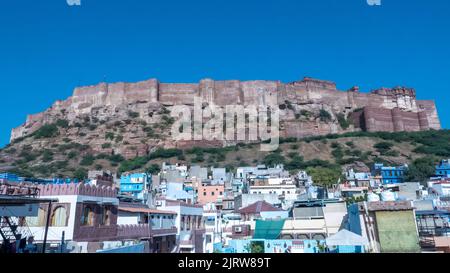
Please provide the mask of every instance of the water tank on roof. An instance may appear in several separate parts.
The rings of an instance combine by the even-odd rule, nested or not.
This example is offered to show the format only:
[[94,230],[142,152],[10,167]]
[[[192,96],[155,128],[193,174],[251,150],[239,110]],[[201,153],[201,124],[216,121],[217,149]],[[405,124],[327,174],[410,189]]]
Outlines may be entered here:
[[390,191],[385,191],[381,193],[381,200],[384,201],[395,201],[396,199],[396,197],[394,193]]
[[374,193],[370,193],[369,195],[368,193],[368,202],[378,202],[380,201],[380,197],[379,195]]

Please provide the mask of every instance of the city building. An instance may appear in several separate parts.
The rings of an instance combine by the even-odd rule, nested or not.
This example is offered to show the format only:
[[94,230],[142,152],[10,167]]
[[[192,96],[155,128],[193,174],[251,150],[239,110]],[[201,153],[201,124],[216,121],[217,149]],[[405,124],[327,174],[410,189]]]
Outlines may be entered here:
[[179,252],[184,253],[203,253],[204,239],[205,230],[203,218],[203,206],[190,204],[181,201],[165,199],[158,200],[158,210],[171,211],[175,212],[177,215],[175,220],[175,224],[177,228],[177,240],[179,243]]
[[441,177],[450,177],[450,159],[444,159],[446,160],[441,160],[440,164],[436,166],[436,176]]
[[177,229],[175,221],[177,214],[176,212],[152,209],[143,204],[137,203],[120,202],[119,206],[117,223],[124,226],[127,225],[135,226],[142,225],[149,225],[150,229],[151,239],[149,246],[149,252],[154,253],[171,253],[177,251]]
[[[8,182],[0,181],[0,240],[0,253],[38,253],[46,252],[42,245],[39,247],[35,244],[34,235],[28,227],[25,220],[28,217],[37,217],[41,205],[45,206],[58,201],[57,199],[43,198],[39,198],[39,189],[36,185],[32,185],[24,183]],[[50,222],[47,220],[43,227],[44,233],[48,233]]]
[[419,238],[419,242],[422,249],[426,251],[439,251],[447,253],[450,253],[450,211],[446,210],[416,210],[416,219],[418,228]]
[[289,218],[286,219],[280,236],[283,239],[324,240],[329,236],[335,234],[346,224],[346,220],[348,215],[346,203],[342,200],[338,199],[327,199],[323,200],[315,200],[299,201],[295,202],[289,213]]
[[362,236],[369,240],[370,247],[370,251],[376,253],[380,252],[395,253],[415,253],[420,251],[419,237],[414,208],[411,201],[403,201],[399,202],[395,201],[364,202],[359,204],[361,221]]
[[219,206],[221,207],[224,196],[224,193],[225,189],[223,185],[213,185],[205,183],[202,183],[198,186],[197,191],[197,202],[202,205],[204,205],[210,203],[214,203]]
[[[39,198],[54,199],[59,201],[48,204],[41,204],[37,216],[25,217],[27,226],[34,235],[34,239],[39,245],[46,241],[50,249],[56,249],[61,252],[84,253],[92,253],[102,249],[106,246],[105,242],[113,242],[117,245],[127,241],[130,242],[138,240],[149,242],[151,238],[151,231],[149,225],[121,225],[117,224],[119,199],[117,198],[116,190],[109,187],[89,185],[81,183],[73,184],[55,184],[39,185]],[[47,221],[49,222],[48,235],[45,239],[45,228]]]
[[380,175],[382,176],[382,183],[385,184],[392,184],[403,183],[406,170],[408,169],[408,166],[406,165],[394,167],[389,166],[385,166],[381,163],[377,163],[374,167],[374,171],[373,176]]
[[222,227],[222,215],[221,211],[216,209],[216,205],[213,203],[208,203],[203,208],[203,215],[205,231],[205,235],[204,246],[203,248],[205,253],[214,253],[214,244],[218,243],[222,243],[223,232]]
[[149,192],[151,188],[152,176],[146,173],[128,173],[121,176],[120,185],[120,194],[126,195],[130,195],[145,201],[147,200]]

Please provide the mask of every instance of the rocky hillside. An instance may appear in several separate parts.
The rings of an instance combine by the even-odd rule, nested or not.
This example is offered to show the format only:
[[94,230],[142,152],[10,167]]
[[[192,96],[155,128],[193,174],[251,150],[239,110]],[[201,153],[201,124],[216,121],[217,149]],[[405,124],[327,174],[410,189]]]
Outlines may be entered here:
[[[240,165],[284,163],[289,170],[316,168],[338,169],[352,165],[365,170],[375,161],[385,161],[395,164],[404,164],[424,155],[450,156],[448,146],[449,140],[448,131],[426,131],[441,128],[434,102],[416,100],[415,90],[406,88],[381,89],[363,94],[355,87],[347,91],[338,91],[334,82],[306,78],[301,81],[282,83],[278,81],[217,81],[206,79],[194,84],[162,83],[155,79],[134,83],[101,84],[76,88],[72,96],[63,101],[58,101],[42,113],[28,116],[24,124],[12,130],[11,144],[0,150],[0,171],[16,172],[24,176],[47,177],[75,177],[83,178],[89,169],[106,169],[118,172],[150,169],[155,172],[160,161],[182,162],[210,166],[223,166],[231,169]],[[224,109],[228,105],[276,107],[280,110],[280,134],[283,140],[279,150],[272,153],[260,152],[258,143],[241,143],[221,141],[174,141],[170,131],[177,121],[172,114],[175,105],[187,106],[191,111],[195,103],[194,97],[203,99],[202,108],[213,104]],[[371,133],[361,131],[400,131],[397,133]],[[418,133],[401,132],[423,130]]]
[[[87,170],[106,169],[120,173],[128,171],[147,170],[154,172],[158,170],[157,165],[164,161],[174,163],[178,162],[190,165],[195,164],[233,169],[238,166],[259,164],[264,163],[269,165],[283,163],[289,171],[311,168],[324,168],[338,170],[351,167],[366,172],[374,162],[385,162],[391,164],[412,163],[422,158],[431,158],[429,165],[442,158],[450,157],[450,131],[445,130],[437,131],[390,133],[355,132],[338,135],[317,136],[302,139],[290,138],[281,139],[280,148],[274,152],[260,152],[260,144],[240,144],[228,147],[187,147],[179,148],[162,145],[169,136],[166,128],[172,121],[163,108],[153,114],[159,123],[149,124],[140,119],[135,113],[129,113],[129,117],[123,121],[107,122],[88,120],[72,125],[68,124],[66,120],[60,120],[53,124],[45,125],[29,136],[15,140],[11,144],[0,150],[0,171],[16,172],[23,176],[36,177],[85,177]],[[115,153],[119,149],[125,153]],[[150,150],[149,143],[153,143]]]

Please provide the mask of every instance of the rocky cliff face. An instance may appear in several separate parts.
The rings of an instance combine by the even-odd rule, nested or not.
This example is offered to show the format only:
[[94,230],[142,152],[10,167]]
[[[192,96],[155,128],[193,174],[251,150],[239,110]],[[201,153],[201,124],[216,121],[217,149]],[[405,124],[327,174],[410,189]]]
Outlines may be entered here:
[[[58,101],[43,113],[28,116],[25,124],[12,130],[11,141],[29,135],[45,124],[51,124],[60,119],[67,120],[71,125],[91,119],[104,124],[113,121],[128,120],[130,112],[136,112],[142,121],[151,124],[159,121],[154,113],[166,106],[169,112],[173,105],[193,105],[195,96],[199,96],[207,103],[213,103],[219,106],[232,105],[280,105],[281,137],[301,137],[357,130],[380,131],[414,131],[441,128],[434,101],[417,101],[414,89],[397,87],[392,89],[383,88],[367,93],[360,93],[357,87],[344,91],[338,91],[334,82],[305,78],[300,81],[285,84],[278,81],[216,81],[205,79],[196,84],[162,83],[155,79],[134,83],[119,83],[109,84],[103,83],[93,86],[81,87],[74,90],[73,96],[64,101]],[[321,109],[326,111],[332,116],[326,119],[319,118]],[[351,124],[342,126],[343,119],[349,119]]]

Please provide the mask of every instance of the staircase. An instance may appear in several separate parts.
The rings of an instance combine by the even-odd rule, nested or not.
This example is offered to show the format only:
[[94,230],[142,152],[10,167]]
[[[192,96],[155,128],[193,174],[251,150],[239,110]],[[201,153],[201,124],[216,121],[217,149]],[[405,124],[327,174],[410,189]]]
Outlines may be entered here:
[[32,234],[25,221],[19,224],[19,218],[15,217],[8,217],[4,216],[0,218],[0,236],[3,240],[2,247],[5,251],[9,251],[11,245],[15,242],[23,238],[27,238],[33,235]]

